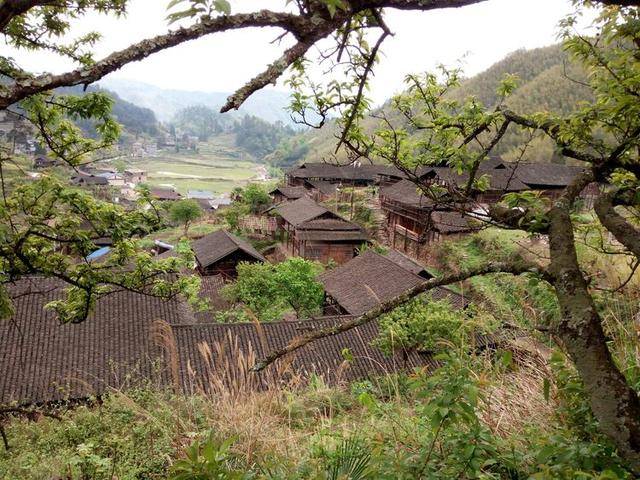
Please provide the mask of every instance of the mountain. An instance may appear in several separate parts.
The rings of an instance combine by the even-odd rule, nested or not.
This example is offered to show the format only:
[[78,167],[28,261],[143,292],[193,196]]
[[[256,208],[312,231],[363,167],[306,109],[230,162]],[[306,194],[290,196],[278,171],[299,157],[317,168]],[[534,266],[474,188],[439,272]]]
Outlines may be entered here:
[[[486,105],[491,106],[496,103],[496,89],[501,79],[507,74],[517,75],[519,79],[519,87],[506,102],[509,107],[521,113],[532,113],[538,111],[551,111],[562,114],[569,113],[579,107],[581,103],[593,101],[593,94],[585,84],[586,74],[580,67],[571,62],[560,44],[529,50],[516,50],[484,71],[463,81],[459,87],[449,93],[450,98],[461,100],[471,96],[475,97]],[[334,151],[337,141],[335,124],[329,123],[321,129],[308,131],[300,135],[293,140],[297,146],[305,145],[309,148],[299,148],[300,156],[295,157],[295,161],[319,161],[330,158]],[[532,142],[524,157],[528,161],[541,162],[560,161],[550,141],[540,137]],[[509,160],[519,154],[518,145],[525,139],[521,133],[512,128],[503,139],[496,152]],[[398,127],[403,124],[404,119],[392,111],[388,100],[382,108]],[[367,132],[374,132],[381,124],[378,120],[369,117],[364,119],[363,126]],[[292,161],[293,157],[285,152],[278,158],[271,158],[272,162],[284,166]]]
[[[111,78],[101,80],[100,85],[115,92],[122,98],[137,105],[153,110],[159,120],[167,122],[173,119],[174,115],[183,108],[195,105],[201,105],[218,109],[225,103],[231,92],[212,92],[165,89],[146,83],[128,80]],[[278,121],[288,124],[293,124],[286,108],[289,103],[289,93],[266,87],[252,95],[238,111],[228,115],[233,116],[246,114],[254,116],[271,123]]]
[[[112,114],[115,118],[123,127],[125,132],[133,136],[144,135],[154,136],[158,134],[159,130],[159,125],[155,113],[150,109],[139,106],[123,99],[116,93],[100,86],[90,85],[85,90],[82,86],[66,87],[57,89],[57,91],[64,94],[81,95],[88,93],[101,91],[109,95],[113,100]],[[79,126],[84,130],[86,134],[92,136],[96,134],[92,121],[78,121]]]

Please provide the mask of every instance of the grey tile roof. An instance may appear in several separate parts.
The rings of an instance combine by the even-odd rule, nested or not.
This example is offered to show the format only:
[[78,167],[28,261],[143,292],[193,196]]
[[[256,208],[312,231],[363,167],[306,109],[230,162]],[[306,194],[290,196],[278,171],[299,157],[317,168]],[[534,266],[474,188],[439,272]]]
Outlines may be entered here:
[[285,197],[291,200],[298,199],[307,196],[307,191],[304,187],[300,186],[279,186],[268,192],[273,195],[279,192]]
[[156,320],[176,324],[187,320],[178,301],[167,301],[126,291],[111,294],[98,301],[94,312],[85,322],[78,324],[60,324],[51,311],[43,308],[48,303],[62,297],[65,285],[55,279],[30,277],[8,285],[8,291],[14,299],[15,313],[11,319],[0,324],[0,403],[38,403],[85,397],[102,394],[109,388],[135,385],[149,381],[165,381],[167,373],[156,363],[161,353],[152,338],[152,326]]
[[[328,294],[348,313],[352,315],[362,315],[380,304],[390,300],[425,281],[425,279],[413,273],[391,259],[383,256],[371,250],[367,251],[335,269],[327,271],[320,275],[319,279]],[[447,289],[438,287],[430,291],[434,299],[448,298],[456,308],[463,308],[467,303],[462,297]]]
[[[328,317],[321,319],[292,322],[279,322],[258,324],[246,323],[223,325],[219,324],[180,326],[172,327],[177,343],[181,368],[180,375],[185,391],[209,391],[209,385],[209,373],[215,370],[224,383],[245,380],[247,373],[243,368],[237,367],[238,359],[235,354],[240,350],[243,356],[252,360],[261,358],[267,353],[284,346],[297,337],[312,330],[328,327],[345,321],[350,317]],[[280,380],[299,375],[307,378],[313,374],[322,376],[330,384],[353,381],[418,367],[437,367],[433,356],[416,352],[399,352],[388,357],[370,344],[378,335],[378,324],[374,321],[345,332],[313,342],[274,364]],[[198,345],[207,344],[212,352],[211,361],[207,361],[199,351]],[[258,387],[264,386],[270,373],[261,373],[257,380]],[[345,356],[352,357],[353,361],[345,362]]]
[[201,266],[205,268],[234,252],[237,250],[241,250],[260,261],[266,262],[266,259],[252,246],[247,242],[232,234],[224,230],[219,230],[192,242],[191,246],[198,262]]
[[334,214],[324,207],[318,204],[310,198],[304,197],[291,202],[282,203],[273,207],[273,210],[287,222],[295,227],[296,226],[304,222],[321,217],[339,218]]

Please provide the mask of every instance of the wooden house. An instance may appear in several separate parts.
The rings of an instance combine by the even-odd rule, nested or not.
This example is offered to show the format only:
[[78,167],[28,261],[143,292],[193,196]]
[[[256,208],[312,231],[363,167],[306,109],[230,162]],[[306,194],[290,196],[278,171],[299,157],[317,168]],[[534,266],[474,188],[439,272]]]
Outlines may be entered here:
[[132,169],[126,169],[123,173],[124,178],[127,183],[131,183],[136,184],[143,183],[147,181],[147,175],[145,171],[138,169],[130,168]]
[[57,165],[57,161],[45,155],[36,155],[33,161],[33,168],[38,169],[48,168]]
[[266,262],[267,260],[252,246],[247,242],[228,232],[223,230],[219,230],[192,242],[191,246],[195,256],[196,262],[196,267],[199,273],[204,276],[217,275],[221,275],[226,279],[231,279],[236,278],[237,274],[236,268],[239,262]]
[[182,199],[182,195],[173,188],[163,187],[150,187],[150,193],[151,197],[157,200],[162,201],[174,201]]
[[348,221],[306,197],[297,200],[277,205],[273,209],[278,219],[278,229],[283,235],[287,251],[292,255],[325,263],[333,261],[339,264],[343,263],[354,257],[362,244],[368,242],[368,235],[357,225]]
[[307,196],[307,190],[302,186],[290,186],[286,185],[284,186],[280,186],[273,189],[269,193],[274,203],[277,204],[284,202],[296,200],[303,197]]
[[[390,300],[425,281],[425,277],[414,272],[420,265],[415,263],[411,266],[405,261],[399,261],[392,256],[385,256],[368,249],[363,254],[340,266],[321,274],[319,280],[323,285],[325,292],[325,302],[323,308],[325,314],[347,314],[357,316],[362,315],[381,304]],[[467,304],[465,298],[444,287],[437,287],[430,291],[432,298],[438,300],[445,298],[456,308],[464,308]]]
[[417,190],[415,184],[408,180],[404,180],[380,190],[380,201],[381,207],[386,216],[386,231],[391,247],[400,250],[416,258],[429,258],[429,244],[446,240],[454,240],[465,234],[478,230],[478,223],[473,217],[458,211],[440,210],[445,206],[437,204]]
[[[403,174],[397,168],[387,165],[354,163],[346,165],[339,165],[328,163],[313,163],[309,162],[290,170],[286,173],[287,184],[294,186],[305,186],[305,182],[325,182],[331,184],[337,184],[346,186],[363,187],[374,185],[382,178],[387,179],[397,179],[404,178]],[[313,183],[307,183],[307,188]]]

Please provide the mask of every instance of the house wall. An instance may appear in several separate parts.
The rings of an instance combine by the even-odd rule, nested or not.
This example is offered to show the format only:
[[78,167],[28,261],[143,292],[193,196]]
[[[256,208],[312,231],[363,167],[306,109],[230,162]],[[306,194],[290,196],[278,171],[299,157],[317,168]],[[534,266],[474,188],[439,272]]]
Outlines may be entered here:
[[197,271],[203,276],[222,275],[224,279],[233,279],[237,278],[237,273],[236,268],[238,264],[243,261],[254,263],[259,262],[255,258],[242,251],[238,250],[229,255],[206,267],[204,267],[198,263]]
[[308,242],[294,241],[295,245],[294,250],[296,255],[309,260],[318,261],[322,263],[327,263],[331,260],[339,265],[345,263],[350,260],[356,255],[356,251],[360,246],[360,242]]
[[323,315],[328,316],[345,315],[349,313],[343,308],[329,295],[325,291],[323,306]]

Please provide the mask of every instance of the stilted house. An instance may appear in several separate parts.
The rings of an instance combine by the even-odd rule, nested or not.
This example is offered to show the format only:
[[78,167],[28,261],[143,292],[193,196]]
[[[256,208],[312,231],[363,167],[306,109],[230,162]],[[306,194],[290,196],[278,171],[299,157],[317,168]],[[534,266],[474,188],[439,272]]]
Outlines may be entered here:
[[[367,251],[348,262],[332,270],[327,271],[320,275],[319,280],[324,285],[325,295],[325,301],[323,309],[325,314],[347,314],[357,316],[362,315],[374,308],[425,282],[425,277],[414,273],[416,266],[408,266],[406,261],[396,262],[392,256],[386,257],[371,250]],[[433,299],[448,299],[454,308],[465,308],[468,303],[463,297],[444,287],[438,287],[429,291]]]
[[302,186],[288,186],[286,185],[277,187],[270,191],[269,194],[276,205],[283,202],[296,200],[303,197],[307,196],[307,190]]
[[429,198],[418,191],[414,183],[408,180],[404,180],[380,190],[380,201],[381,207],[386,216],[386,230],[390,246],[416,258],[427,259],[430,255],[430,244],[446,240],[454,240],[465,234],[471,233],[478,230],[480,224],[473,216],[455,211],[439,210],[445,206],[436,204]]
[[216,275],[221,275],[226,279],[231,279],[236,278],[237,274],[236,268],[239,262],[266,262],[267,260],[252,246],[247,242],[228,232],[223,230],[218,230],[195,241],[191,244],[196,260],[198,272],[203,276]]
[[343,263],[354,257],[362,244],[368,242],[368,237],[362,228],[355,224],[346,220],[310,199],[305,197],[294,201],[278,205],[273,208],[278,220],[278,230],[282,232],[287,250],[290,254],[311,260],[315,260],[325,263],[333,261],[339,264]]
[[345,165],[338,165],[327,163],[313,163],[309,162],[290,170],[286,173],[287,184],[294,186],[306,186],[307,189],[316,182],[324,182],[330,184],[337,184],[346,186],[363,187],[374,185],[381,181],[391,181],[398,180],[405,177],[401,171],[394,167],[389,165],[367,164],[356,163]]

